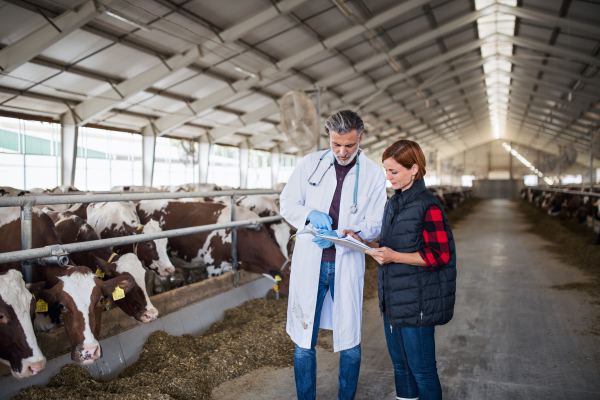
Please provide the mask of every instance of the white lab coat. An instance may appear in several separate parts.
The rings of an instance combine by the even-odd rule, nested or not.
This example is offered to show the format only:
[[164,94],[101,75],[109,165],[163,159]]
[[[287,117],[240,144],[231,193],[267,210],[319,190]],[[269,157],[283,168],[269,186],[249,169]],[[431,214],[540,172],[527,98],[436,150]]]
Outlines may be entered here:
[[[352,348],[361,342],[362,305],[365,263],[364,254],[336,244],[335,302],[332,301],[330,290],[326,296],[321,313],[320,328],[333,330],[334,352]],[[302,348],[310,348],[316,304],[322,249],[312,242],[313,236],[309,234],[297,235],[292,259],[290,287],[287,315],[287,332],[295,343]],[[359,158],[360,166],[357,199],[357,212],[353,215],[350,210],[352,203],[356,176],[356,165],[349,171],[345,178],[342,189],[337,234],[341,237],[344,229],[351,229],[361,231],[360,236],[368,241],[376,238],[380,233],[384,207],[386,202],[385,177],[381,167],[360,152]],[[333,166],[327,170],[334,156],[330,151],[321,162],[311,181],[315,183],[324,177],[319,186],[308,185],[308,179],[317,166],[319,159],[325,151],[308,154],[298,164],[280,196],[280,213],[297,230],[303,229],[309,213],[314,210],[328,214],[336,187],[336,172]]]

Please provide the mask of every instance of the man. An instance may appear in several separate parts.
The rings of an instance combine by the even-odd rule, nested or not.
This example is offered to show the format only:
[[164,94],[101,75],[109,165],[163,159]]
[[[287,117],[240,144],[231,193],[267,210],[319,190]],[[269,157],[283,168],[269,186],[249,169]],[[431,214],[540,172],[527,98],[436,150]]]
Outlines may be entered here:
[[[360,348],[365,259],[363,254],[335,244],[331,241],[306,234],[297,235],[293,256],[287,319],[287,332],[295,343],[294,366],[297,395],[300,400],[316,399],[316,357],[315,348],[319,328],[333,330],[334,352],[341,352],[340,359],[338,399],[354,399],[359,375],[361,352]],[[295,169],[280,197],[281,215],[292,225],[299,230],[311,223],[323,235],[340,238],[344,229],[351,229],[367,240],[376,238],[380,233],[384,206],[386,202],[385,178],[381,167],[369,159],[359,149],[364,126],[360,117],[352,111],[344,110],[330,116],[325,124],[326,133],[330,136],[330,149],[305,156]]]

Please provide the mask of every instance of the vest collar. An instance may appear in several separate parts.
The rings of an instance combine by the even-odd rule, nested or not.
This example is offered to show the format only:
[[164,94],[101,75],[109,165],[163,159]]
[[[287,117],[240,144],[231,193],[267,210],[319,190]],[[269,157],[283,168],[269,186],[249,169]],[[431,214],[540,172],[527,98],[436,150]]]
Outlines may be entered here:
[[425,190],[426,190],[424,179],[419,180],[414,182],[411,187],[403,192],[400,190],[396,190],[395,193],[397,194],[401,204],[406,204],[410,203],[413,199]]

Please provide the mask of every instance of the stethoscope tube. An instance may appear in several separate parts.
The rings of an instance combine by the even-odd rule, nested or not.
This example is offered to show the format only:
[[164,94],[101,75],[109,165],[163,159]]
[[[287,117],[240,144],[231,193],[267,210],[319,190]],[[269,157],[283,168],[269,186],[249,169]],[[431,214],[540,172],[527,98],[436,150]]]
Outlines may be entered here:
[[[355,214],[357,211],[357,197],[360,165],[359,160],[359,155],[357,152],[356,159],[356,177],[353,196],[353,203],[350,209],[351,214]],[[329,148],[320,158],[316,168],[308,179],[308,183],[312,186],[318,186],[327,172],[333,165],[335,161],[335,157],[328,167],[318,183],[314,183],[310,181],[318,169],[321,162],[328,153],[332,151]]]

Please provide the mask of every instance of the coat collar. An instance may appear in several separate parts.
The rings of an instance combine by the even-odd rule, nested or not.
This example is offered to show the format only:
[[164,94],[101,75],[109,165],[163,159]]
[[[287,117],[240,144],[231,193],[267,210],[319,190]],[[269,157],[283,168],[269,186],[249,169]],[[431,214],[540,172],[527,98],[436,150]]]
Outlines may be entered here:
[[403,192],[400,190],[396,190],[395,192],[398,197],[400,204],[404,205],[410,203],[413,199],[426,190],[424,179],[419,180],[414,182],[411,187]]

